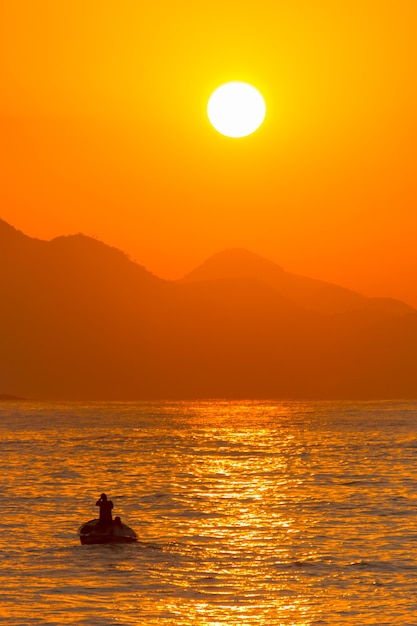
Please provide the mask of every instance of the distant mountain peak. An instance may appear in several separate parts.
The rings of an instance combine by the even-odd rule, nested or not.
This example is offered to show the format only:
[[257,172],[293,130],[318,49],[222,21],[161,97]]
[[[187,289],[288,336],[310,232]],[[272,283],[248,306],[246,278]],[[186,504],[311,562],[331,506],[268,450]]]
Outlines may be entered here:
[[328,282],[290,273],[277,264],[243,248],[227,249],[212,256],[182,279],[180,283],[192,283],[204,281],[212,281],[248,278],[254,279],[273,289],[283,297],[306,310],[318,313],[331,314],[362,310],[370,310],[382,312],[391,315],[405,315],[415,311],[412,307],[402,302],[391,299],[375,298],[370,298],[346,288]]
[[417,314],[404,304],[390,300],[368,298],[338,286],[293,274],[245,249],[228,249],[213,256],[179,285],[155,277],[118,250],[86,235],[68,235],[47,241],[31,238],[0,220],[0,292],[3,300],[0,309],[0,381],[4,392],[30,398],[136,400],[200,398],[415,398],[417,362]]
[[247,277],[256,278],[263,277],[266,273],[275,272],[284,273],[283,268],[271,261],[266,259],[259,255],[243,248],[230,248],[217,253],[210,257],[197,268],[185,276],[181,282],[193,282],[196,280],[210,280],[230,278],[240,278]]

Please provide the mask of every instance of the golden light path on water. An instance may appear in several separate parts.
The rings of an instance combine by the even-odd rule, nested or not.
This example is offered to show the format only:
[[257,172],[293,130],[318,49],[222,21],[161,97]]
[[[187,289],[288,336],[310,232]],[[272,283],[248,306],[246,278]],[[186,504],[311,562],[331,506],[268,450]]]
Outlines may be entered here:
[[[2,596],[0,619],[9,624],[156,624],[163,618],[167,624],[216,626],[221,624],[280,625],[414,623],[403,621],[417,615],[413,599],[417,577],[417,565],[413,553],[416,536],[416,487],[410,477],[417,474],[416,405],[311,403],[207,403],[36,405],[1,410],[0,441],[2,452],[2,498],[0,584]],[[94,501],[104,489],[115,503],[115,511],[139,533],[140,543],[128,546],[80,546],[75,532],[80,523],[96,516]]]

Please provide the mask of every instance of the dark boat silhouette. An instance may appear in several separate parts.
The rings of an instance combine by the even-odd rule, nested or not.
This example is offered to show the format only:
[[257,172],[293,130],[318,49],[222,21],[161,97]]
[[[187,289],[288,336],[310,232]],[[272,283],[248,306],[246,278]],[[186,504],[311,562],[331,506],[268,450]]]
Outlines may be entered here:
[[137,535],[135,531],[121,521],[120,518],[116,517],[111,524],[103,525],[98,518],[84,523],[78,528],[78,534],[80,538],[81,544],[97,544],[120,543],[131,543],[137,541]]

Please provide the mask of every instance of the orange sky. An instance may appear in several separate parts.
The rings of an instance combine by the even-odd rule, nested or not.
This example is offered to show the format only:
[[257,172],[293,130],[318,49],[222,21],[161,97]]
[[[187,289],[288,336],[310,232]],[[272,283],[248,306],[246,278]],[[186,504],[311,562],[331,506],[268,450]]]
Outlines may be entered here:
[[[27,234],[47,240],[57,235],[84,232],[119,248],[160,277],[179,278],[211,255],[227,247],[245,247],[278,263],[290,271],[335,282],[370,295],[395,296],[417,306],[416,129],[416,47],[417,5],[415,0],[284,0],[190,2],[186,0],[152,2],[92,0],[16,0],[0,3],[1,125],[0,216]],[[228,139],[210,128],[204,108],[212,90],[226,80],[247,80],[261,89],[267,104],[267,120],[256,134],[243,139]]]

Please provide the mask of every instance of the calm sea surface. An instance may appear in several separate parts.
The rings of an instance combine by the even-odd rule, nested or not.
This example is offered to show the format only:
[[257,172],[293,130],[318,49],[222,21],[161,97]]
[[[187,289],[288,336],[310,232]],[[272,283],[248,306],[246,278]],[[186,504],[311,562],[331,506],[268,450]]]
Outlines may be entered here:
[[[81,404],[44,403],[0,404],[1,517],[0,522],[0,622],[8,625],[73,624],[93,626],[150,624],[216,625],[417,625],[417,403],[387,403],[217,402]],[[132,545],[81,546],[76,532],[81,523],[97,516],[95,502],[103,490],[114,501],[115,513],[136,530],[141,541]]]

